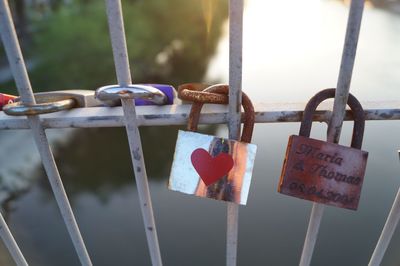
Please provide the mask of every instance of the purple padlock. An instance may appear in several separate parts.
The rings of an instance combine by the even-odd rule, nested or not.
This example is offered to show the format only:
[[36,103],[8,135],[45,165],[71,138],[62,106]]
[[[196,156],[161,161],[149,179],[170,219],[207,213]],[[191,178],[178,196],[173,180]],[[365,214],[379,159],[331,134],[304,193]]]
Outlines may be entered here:
[[137,106],[152,105],[169,105],[174,104],[176,94],[174,86],[163,84],[132,84],[122,87],[115,85],[109,85],[98,88],[95,93],[95,98],[100,101],[107,106],[117,106],[121,104],[120,97],[135,99],[135,103]]
[[[136,84],[139,85],[151,86],[155,88],[156,88],[165,94],[167,98],[167,102],[166,105],[171,105],[173,104],[176,97],[176,92],[174,87],[170,85],[162,84]],[[152,102],[147,100],[141,99],[135,99],[135,102],[136,106],[152,105],[156,105]]]

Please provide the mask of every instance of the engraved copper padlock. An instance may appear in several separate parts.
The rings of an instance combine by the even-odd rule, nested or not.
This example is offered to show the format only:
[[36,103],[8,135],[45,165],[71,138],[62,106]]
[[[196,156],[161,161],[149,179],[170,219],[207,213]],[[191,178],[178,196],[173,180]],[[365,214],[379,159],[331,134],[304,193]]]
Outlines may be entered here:
[[294,135],[290,136],[282,171],[278,188],[278,192],[303,199],[338,207],[356,210],[359,202],[367,161],[368,153],[361,150],[365,123],[364,111],[360,103],[353,95],[349,94],[347,103],[351,109],[354,120],[354,124],[351,147],[344,146],[309,138],[312,122],[313,115],[318,105],[323,101],[329,98],[334,98],[335,94],[335,89],[326,89],[316,94],[308,103],[305,109],[300,129],[299,136]]
[[[172,190],[203,197],[232,202],[245,205],[247,201],[248,196],[256,150],[256,145],[250,143],[254,125],[254,108],[249,98],[243,92],[242,101],[245,113],[243,132],[241,141],[237,141],[198,133],[196,132],[203,103],[193,103],[189,117],[188,131],[179,131],[168,187]],[[208,92],[228,95],[228,86],[212,86],[203,91]]]

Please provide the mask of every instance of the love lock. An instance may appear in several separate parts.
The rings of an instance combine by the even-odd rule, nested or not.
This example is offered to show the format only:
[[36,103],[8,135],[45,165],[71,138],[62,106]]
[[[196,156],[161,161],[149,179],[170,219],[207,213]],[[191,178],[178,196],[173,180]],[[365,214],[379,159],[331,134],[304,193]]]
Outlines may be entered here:
[[[172,190],[188,194],[220,200],[233,202],[246,205],[251,179],[256,151],[256,145],[250,143],[254,126],[254,108],[249,98],[243,92],[242,97],[242,104],[245,112],[243,133],[242,131],[241,141],[237,141],[198,133],[196,133],[200,114],[203,104],[199,102],[193,103],[189,117],[188,127],[188,131],[179,131],[168,187]],[[220,85],[205,88],[204,92],[218,94],[228,95],[229,90],[228,86]]]
[[14,101],[17,97],[17,96],[10,95],[6,94],[0,93],[0,110],[2,110],[2,107],[5,105],[13,103]]
[[316,94],[308,103],[305,109],[300,129],[299,136],[294,135],[290,136],[279,184],[278,192],[295,197],[338,207],[356,210],[358,205],[366,167],[368,153],[361,150],[365,123],[364,111],[360,103],[353,95],[349,94],[347,103],[350,107],[354,118],[354,124],[351,147],[344,146],[309,138],[312,122],[312,117],[318,105],[323,101],[329,98],[334,98],[335,94],[335,89],[326,89]]

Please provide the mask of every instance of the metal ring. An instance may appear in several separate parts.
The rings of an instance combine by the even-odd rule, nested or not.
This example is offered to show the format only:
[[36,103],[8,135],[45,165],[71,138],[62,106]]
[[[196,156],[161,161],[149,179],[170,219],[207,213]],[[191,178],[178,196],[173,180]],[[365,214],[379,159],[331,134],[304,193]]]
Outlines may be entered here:
[[16,102],[8,104],[3,107],[3,111],[7,114],[13,116],[36,115],[56,112],[73,108],[76,104],[75,99],[65,99],[61,100],[52,102],[41,103],[35,104],[25,104],[21,102]]
[[122,98],[129,99],[141,99],[150,101],[158,105],[163,105],[167,103],[168,99],[166,95],[160,90],[152,86],[144,85],[133,84],[125,86],[122,87],[117,85],[113,85],[105,86],[98,88],[95,93],[95,97],[101,101],[106,102],[104,103],[110,102],[114,102]]

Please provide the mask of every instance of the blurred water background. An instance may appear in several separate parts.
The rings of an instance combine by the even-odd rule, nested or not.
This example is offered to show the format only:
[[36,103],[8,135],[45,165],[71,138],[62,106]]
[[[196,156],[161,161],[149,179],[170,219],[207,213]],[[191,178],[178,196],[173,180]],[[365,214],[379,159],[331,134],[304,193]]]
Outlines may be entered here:
[[[255,102],[304,102],[321,89],[336,86],[348,12],[348,2],[332,0],[282,1],[248,0],[245,7],[244,22],[243,89]],[[47,129],[60,172],[94,265],[146,265],[150,263],[130,160],[127,139],[123,128],[104,128],[100,129]],[[189,82],[228,83],[228,1],[196,0],[127,0],[123,2],[128,47],[134,82],[179,84]],[[116,83],[104,3],[100,1],[33,1],[11,0],[34,91],[69,89],[95,89],[99,86]],[[238,265],[298,265],[312,203],[278,194],[276,190],[288,137],[298,132],[299,123],[256,124],[253,141],[259,147],[247,206],[240,208]],[[2,211],[30,265],[80,265],[56,204],[29,131],[0,131],[0,196]],[[168,191],[167,184],[178,129],[183,127],[141,127],[141,132],[164,265],[225,265],[226,204]],[[400,123],[396,121],[368,122],[366,126],[363,149],[369,151],[369,160],[359,208],[357,212],[331,207],[326,208],[314,254],[312,265],[366,265],[374,248],[400,183],[400,167],[397,151],[400,146]],[[361,101],[400,100],[399,86],[400,82],[400,3],[396,1],[375,1],[366,2],[351,91]],[[17,93],[8,69],[4,51],[0,49],[0,87],[2,92]],[[382,265],[400,265],[400,235],[398,231],[393,238]],[[226,125],[205,127],[203,132],[227,137]],[[0,265],[13,265],[5,247],[0,243]],[[340,142],[348,145],[351,132],[351,123],[346,121]],[[313,137],[325,139],[326,125],[314,124]]]

